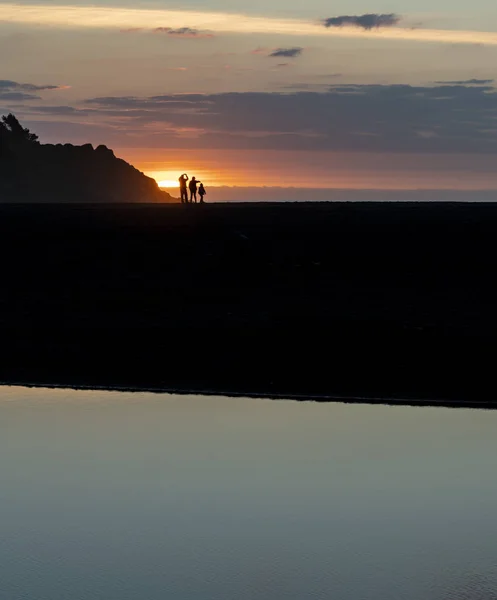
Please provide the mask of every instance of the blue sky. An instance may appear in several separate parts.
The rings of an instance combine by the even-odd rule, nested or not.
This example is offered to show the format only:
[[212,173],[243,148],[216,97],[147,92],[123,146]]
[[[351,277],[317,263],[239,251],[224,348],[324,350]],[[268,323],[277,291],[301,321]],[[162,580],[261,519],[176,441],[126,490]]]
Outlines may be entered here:
[[[295,156],[332,153],[347,156],[343,176],[326,169],[326,161],[313,161],[321,167],[311,178],[328,186],[339,180],[347,187],[355,185],[414,185],[416,180],[405,175],[419,166],[419,180],[446,187],[451,177],[436,178],[424,159],[429,154],[440,173],[458,172],[457,187],[497,187],[497,179],[485,158],[496,153],[497,106],[494,82],[497,78],[497,4],[488,0],[476,0],[470,5],[459,0],[410,0],[363,2],[309,0],[305,3],[288,1],[192,0],[186,2],[103,0],[94,6],[82,0],[33,1],[0,2],[0,52],[3,58],[0,76],[0,110],[12,111],[40,133],[44,142],[106,143],[159,179],[174,177],[176,170],[183,171],[183,156],[211,174],[218,184],[226,180],[221,165],[233,160],[230,170],[239,174],[231,183],[257,184],[257,155],[270,151],[282,171],[289,165],[283,180],[295,183]],[[362,158],[370,152],[372,166],[376,156],[392,153],[407,157],[405,166],[369,168]],[[357,19],[366,14],[390,16],[391,23],[368,29]],[[250,166],[244,174],[237,156],[251,152]],[[345,19],[345,25],[324,27],[323,19]],[[453,157],[465,156],[467,179],[461,178],[461,163]]]

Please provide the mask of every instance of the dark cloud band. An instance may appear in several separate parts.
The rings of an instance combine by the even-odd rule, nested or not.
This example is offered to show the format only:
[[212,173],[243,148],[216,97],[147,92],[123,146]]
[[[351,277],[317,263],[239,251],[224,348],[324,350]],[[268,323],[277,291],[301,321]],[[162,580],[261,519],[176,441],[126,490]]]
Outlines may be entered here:
[[497,94],[490,85],[445,85],[423,86],[397,85],[330,85],[318,92],[313,90],[278,93],[233,93],[202,95],[167,95],[142,98],[132,97],[96,98],[86,101],[96,119],[99,113],[103,121],[126,118],[126,131],[136,144],[144,125],[162,123],[166,133],[148,134],[141,142],[159,147],[188,148],[192,146],[206,148],[286,149],[392,152],[471,153],[497,153],[496,119],[497,115]]

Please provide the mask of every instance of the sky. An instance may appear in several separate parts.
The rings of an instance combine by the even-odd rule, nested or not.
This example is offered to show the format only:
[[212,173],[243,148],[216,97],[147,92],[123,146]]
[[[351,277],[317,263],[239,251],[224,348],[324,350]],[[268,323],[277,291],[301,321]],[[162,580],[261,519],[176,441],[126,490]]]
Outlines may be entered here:
[[212,186],[279,187],[410,190],[416,189],[497,190],[497,93],[497,3],[493,0],[384,0],[290,1],[190,0],[183,3],[165,0],[100,0],[97,5],[83,0],[0,2],[0,110],[14,113],[46,143],[105,144],[159,182],[174,180],[185,171]]

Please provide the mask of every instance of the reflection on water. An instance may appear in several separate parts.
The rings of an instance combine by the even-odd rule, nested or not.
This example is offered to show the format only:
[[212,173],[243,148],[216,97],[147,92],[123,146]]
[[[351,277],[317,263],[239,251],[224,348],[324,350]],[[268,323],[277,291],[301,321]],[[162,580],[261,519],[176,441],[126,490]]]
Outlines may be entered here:
[[497,527],[496,522],[497,480],[495,476],[497,412],[425,408],[357,406],[230,399],[0,388],[0,600],[239,600],[318,599],[411,600],[490,599],[497,595]]

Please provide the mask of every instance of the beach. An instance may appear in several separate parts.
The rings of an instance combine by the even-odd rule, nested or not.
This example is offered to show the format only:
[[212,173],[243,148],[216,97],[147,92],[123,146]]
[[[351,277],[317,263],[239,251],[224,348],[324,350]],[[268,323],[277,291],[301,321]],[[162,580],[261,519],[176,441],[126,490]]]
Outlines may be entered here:
[[494,407],[493,372],[496,320],[497,204],[443,203],[330,203],[163,205],[0,205],[0,243],[4,259],[0,319],[0,382],[17,384],[265,396],[307,399],[421,403]]

